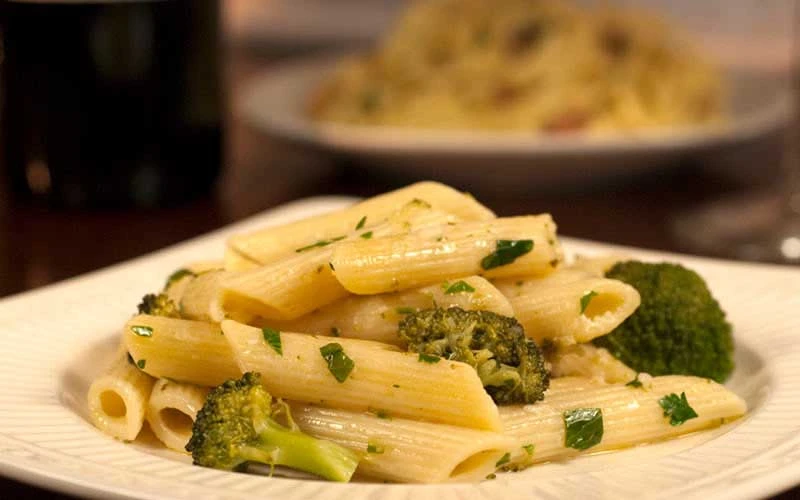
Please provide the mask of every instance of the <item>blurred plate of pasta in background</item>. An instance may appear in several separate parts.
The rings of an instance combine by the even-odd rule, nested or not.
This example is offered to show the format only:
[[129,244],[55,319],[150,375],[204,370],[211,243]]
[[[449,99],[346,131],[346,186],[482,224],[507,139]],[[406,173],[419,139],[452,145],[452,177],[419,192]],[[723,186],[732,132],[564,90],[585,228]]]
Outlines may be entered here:
[[508,187],[523,185],[520,181],[576,183],[662,167],[682,155],[695,154],[758,139],[785,122],[788,106],[787,91],[776,73],[721,67],[661,17],[642,11],[609,7],[581,8],[563,1],[532,2],[505,0],[500,4],[469,0],[414,3],[374,48],[365,53],[293,62],[255,80],[241,102],[241,111],[252,123],[270,133],[345,153],[382,167],[399,169],[421,177],[487,181],[483,167],[492,166],[500,174],[489,181]]
[[100,271],[0,301],[2,376],[10,382],[0,396],[0,474],[45,487],[82,496],[138,498],[264,498],[336,500],[344,498],[442,499],[535,497],[544,498],[672,497],[747,498],[772,494],[800,482],[795,464],[800,455],[800,424],[795,417],[800,407],[800,350],[795,337],[800,325],[799,271],[773,266],[737,263],[637,250],[566,238],[562,240],[569,255],[627,254],[637,258],[678,261],[701,272],[727,312],[736,337],[735,372],[725,385],[746,400],[749,411],[744,418],[711,432],[697,433],[667,442],[539,465],[521,472],[500,474],[484,482],[413,485],[358,482],[343,484],[233,473],[191,466],[189,456],[165,450],[145,435],[129,445],[113,439],[94,428],[87,415],[86,396],[90,383],[115,354],[120,326],[142,294],[159,286],[164,276],[187,262],[222,256],[228,236],[262,227],[288,222],[345,206],[353,200],[331,197],[300,200],[197,239]]

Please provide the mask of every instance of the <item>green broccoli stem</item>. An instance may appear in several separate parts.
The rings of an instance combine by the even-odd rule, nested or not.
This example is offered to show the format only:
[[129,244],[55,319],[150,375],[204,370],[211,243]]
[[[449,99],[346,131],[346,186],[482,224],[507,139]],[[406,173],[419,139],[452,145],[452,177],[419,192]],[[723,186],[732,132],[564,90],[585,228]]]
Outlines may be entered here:
[[300,432],[288,429],[269,419],[259,431],[259,439],[264,448],[252,447],[242,450],[242,455],[252,460],[270,465],[280,465],[312,473],[329,480],[343,482],[349,481],[357,466],[360,458],[355,452],[329,441],[317,439]]

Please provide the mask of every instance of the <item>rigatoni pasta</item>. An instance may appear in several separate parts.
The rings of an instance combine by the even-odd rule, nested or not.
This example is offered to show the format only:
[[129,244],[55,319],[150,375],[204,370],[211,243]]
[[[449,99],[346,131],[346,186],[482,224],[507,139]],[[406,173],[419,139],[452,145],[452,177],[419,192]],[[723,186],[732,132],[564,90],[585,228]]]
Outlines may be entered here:
[[210,388],[160,378],[154,385],[147,403],[146,419],[151,429],[158,439],[168,448],[185,453],[185,447],[192,434],[192,426],[198,412],[203,405]]

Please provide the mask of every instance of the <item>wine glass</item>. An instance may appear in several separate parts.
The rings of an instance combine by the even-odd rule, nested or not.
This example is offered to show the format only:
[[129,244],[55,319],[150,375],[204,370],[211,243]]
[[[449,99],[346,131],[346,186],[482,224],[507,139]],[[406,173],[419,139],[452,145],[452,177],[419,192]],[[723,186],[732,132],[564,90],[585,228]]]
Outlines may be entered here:
[[673,221],[673,230],[688,249],[740,259],[789,264],[800,264],[800,0],[796,0],[792,3],[791,86],[791,117],[785,133],[781,164],[781,174],[779,185],[767,194],[721,200],[685,213]]

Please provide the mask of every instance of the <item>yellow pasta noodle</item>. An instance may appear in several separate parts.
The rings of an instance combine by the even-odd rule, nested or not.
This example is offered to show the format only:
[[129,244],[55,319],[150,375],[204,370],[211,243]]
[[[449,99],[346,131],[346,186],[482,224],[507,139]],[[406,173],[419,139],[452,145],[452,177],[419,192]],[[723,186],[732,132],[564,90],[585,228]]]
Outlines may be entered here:
[[369,227],[381,222],[414,199],[423,200],[437,210],[452,214],[464,220],[486,220],[494,217],[493,212],[476,201],[470,196],[445,185],[434,182],[420,182],[401,189],[373,197],[347,208],[334,212],[320,215],[283,225],[263,229],[249,234],[237,235],[229,239],[228,246],[243,257],[262,264],[268,264],[293,253],[298,248],[320,241],[328,240],[350,232],[364,221],[363,227]]
[[[686,376],[659,376],[654,378],[640,389],[622,384],[602,384],[585,379],[568,377],[553,380],[544,401],[534,405],[499,407],[506,434],[516,438],[522,443],[533,444],[535,451],[531,459],[536,462],[565,458],[579,454],[579,450],[565,446],[564,412],[580,408],[599,408],[602,412],[603,432],[601,442],[585,451],[592,452],[619,449],[637,444],[662,440],[720,425],[724,421],[736,419],[747,411],[746,402],[723,386],[708,379]],[[666,395],[683,393],[698,416],[687,420],[679,425],[671,425],[658,401]],[[525,456],[516,459],[528,460]]]
[[[508,301],[487,279],[475,276],[465,278],[396,293],[367,296],[351,296],[321,308],[295,320],[288,321],[266,320],[260,321],[265,326],[270,326],[280,330],[372,340],[392,344],[398,344],[400,340],[397,334],[399,321],[410,311],[435,307],[458,307],[469,310],[486,310],[510,317],[514,313]],[[461,292],[455,291],[462,283],[466,285]]]
[[516,440],[504,434],[398,418],[382,418],[373,413],[357,412],[293,403],[292,408],[293,419],[303,431],[316,437],[332,441],[364,454],[357,473],[375,479],[416,483],[432,483],[448,481],[479,481],[496,469],[495,464],[503,455],[516,447]]
[[127,322],[123,330],[123,344],[135,360],[145,360],[144,371],[156,378],[166,378],[183,382],[206,386],[218,385],[229,379],[241,377],[242,373],[239,369],[219,324],[205,322],[145,315],[136,315]]
[[[405,235],[372,240],[343,242],[334,249],[331,260],[337,278],[348,291],[358,294],[371,294],[392,292],[476,274],[489,277],[545,275],[553,271],[564,257],[555,235],[556,227],[549,215],[502,218],[481,222],[464,222],[445,225],[438,228],[428,228]],[[519,245],[511,250],[507,245]]]
[[192,434],[192,426],[198,412],[205,402],[209,389],[204,387],[172,381],[165,379],[160,379],[154,385],[147,404],[146,419],[153,432],[168,448],[185,453],[185,447]]
[[349,294],[335,277],[331,259],[334,249],[339,245],[351,240],[368,241],[364,235],[377,239],[389,235],[402,234],[414,229],[433,228],[455,220],[454,216],[431,208],[430,204],[410,202],[383,222],[370,230],[360,229],[334,239],[319,241],[298,249],[291,255],[271,264],[249,271],[228,274],[222,284],[219,297],[220,305],[225,312],[240,315],[254,315],[269,319],[291,320],[344,297]]
[[514,310],[514,315],[523,326],[528,336],[538,341],[548,339],[560,344],[569,344],[586,342],[610,332],[634,312],[640,303],[640,295],[634,287],[617,280],[595,277],[588,273],[577,269],[563,269],[541,279],[508,279],[495,281],[495,285],[509,300]]
[[590,343],[557,346],[554,353],[547,357],[551,367],[551,375],[555,377],[566,377],[571,376],[587,378],[607,383],[626,383],[632,380],[637,376],[637,372],[623,363],[612,355],[604,348],[598,347]]
[[142,371],[136,366],[136,362],[142,362],[138,357],[130,360],[125,352],[121,351],[106,371],[90,385],[88,396],[88,403],[90,419],[94,425],[106,433],[118,439],[129,441],[135,439],[142,427],[145,417],[146,404],[154,383],[154,379]]
[[294,333],[281,332],[279,336],[281,349],[277,349],[266,339],[261,329],[226,320],[221,324],[241,372],[254,371],[262,374],[262,382],[271,395],[291,400],[337,407],[345,409],[383,411],[391,416],[404,417],[479,429],[496,431],[501,430],[496,407],[484,389],[475,370],[467,364],[445,360],[434,363],[423,362],[416,354],[402,352],[392,346],[370,341],[351,339],[334,339],[344,354],[352,360],[352,371],[341,381],[327,365],[322,350],[332,339]]

